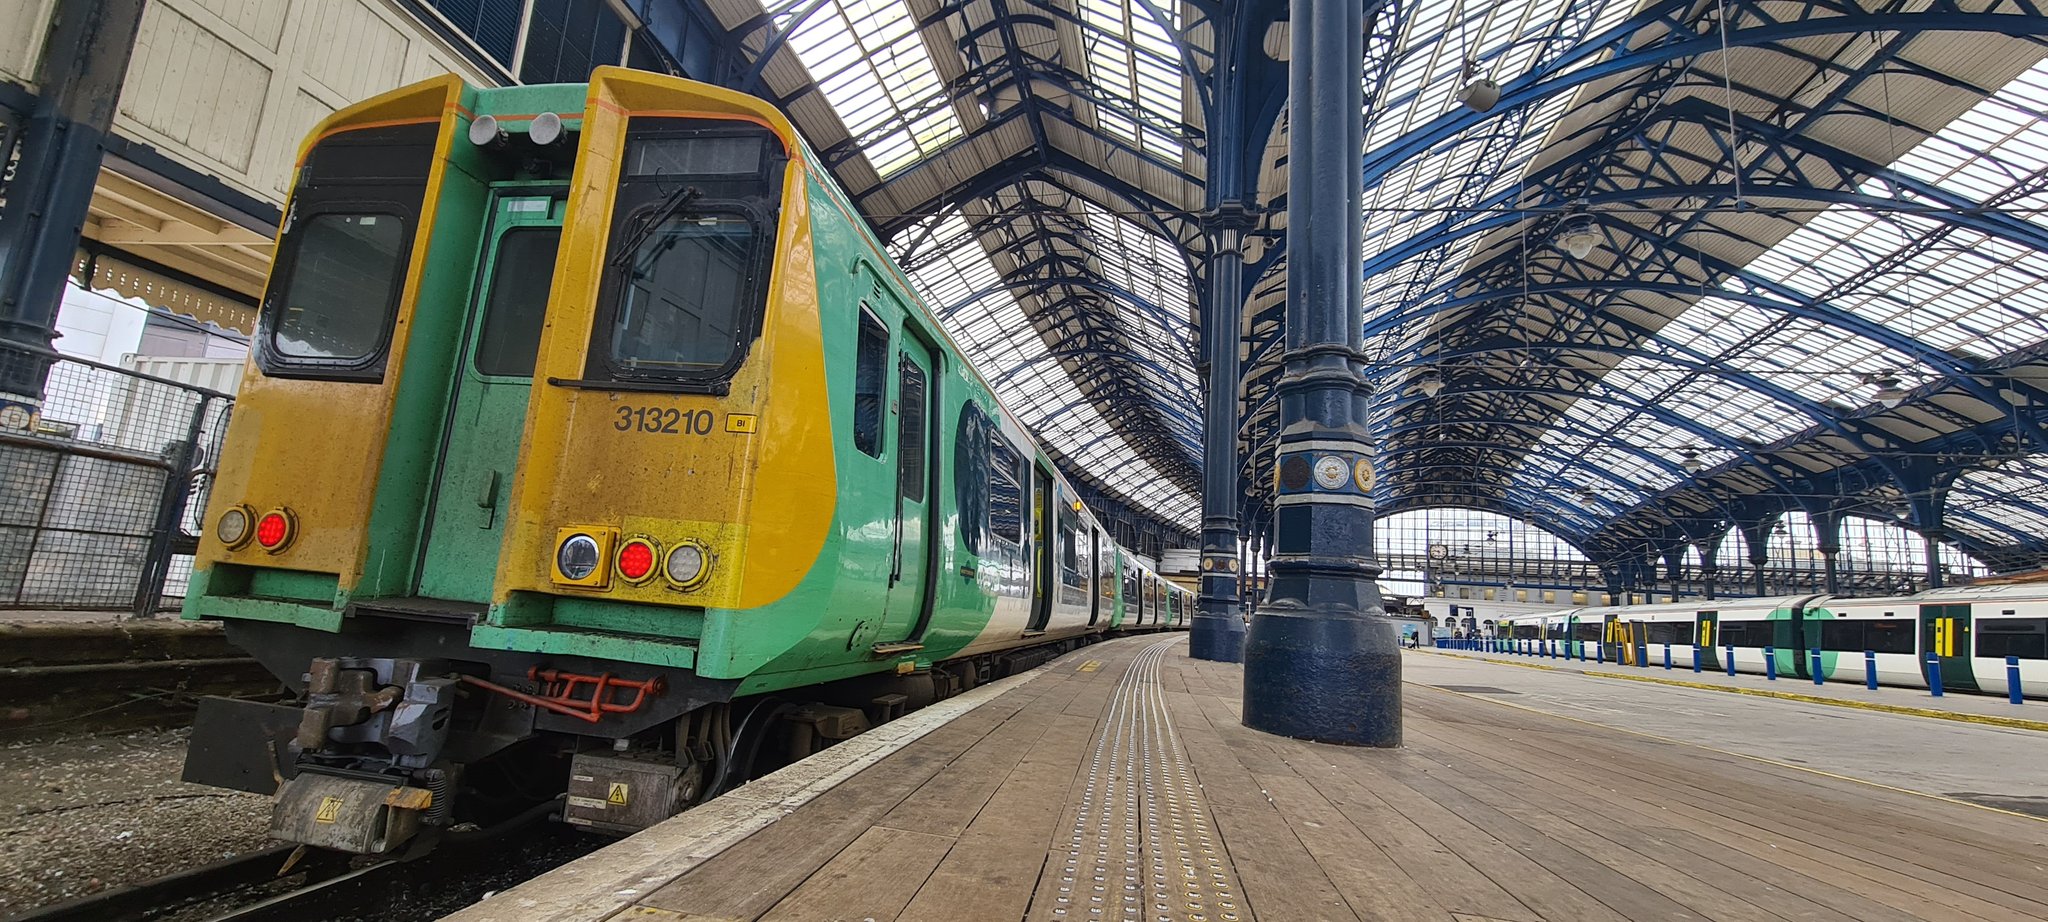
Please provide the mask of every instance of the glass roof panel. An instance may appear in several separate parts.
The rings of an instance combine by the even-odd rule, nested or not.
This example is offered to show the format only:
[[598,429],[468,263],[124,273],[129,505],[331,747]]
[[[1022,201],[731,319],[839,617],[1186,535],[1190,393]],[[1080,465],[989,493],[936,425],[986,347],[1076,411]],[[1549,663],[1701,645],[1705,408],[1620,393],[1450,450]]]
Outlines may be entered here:
[[[909,6],[896,0],[825,0],[826,6],[811,14],[787,40],[878,174],[886,176],[908,166],[963,134],[941,86],[941,81],[920,38]],[[797,12],[787,10],[776,17],[779,24],[786,24]]]
[[[1529,70],[1552,53],[1624,20],[1635,5],[1627,0],[1610,0],[1590,6],[1571,0],[1535,0],[1519,4],[1491,4],[1436,0],[1408,12],[1399,57],[1367,127],[1366,151],[1376,150],[1456,106],[1455,93],[1465,84],[1465,59],[1477,61],[1476,74],[1503,81]],[[1477,202],[1513,187],[1520,173],[1499,165],[1530,163],[1553,127],[1572,105],[1571,94],[1561,94],[1490,121],[1424,156],[1410,158],[1365,191],[1365,258],[1369,260]],[[1463,264],[1480,236],[1466,234],[1424,258],[1412,259],[1366,280],[1366,323],[1385,311],[1418,306],[1415,299],[1438,286],[1450,272]],[[1368,355],[1385,356],[1408,335],[1421,335],[1424,324],[1412,324],[1409,329],[1378,337],[1366,346]],[[1463,214],[1461,223],[1483,215]]]
[[1953,528],[1989,545],[2011,545],[2023,537],[2037,538],[2048,533],[2048,457],[2036,456],[2011,461],[1996,468],[1964,474],[1954,483],[1946,502],[1947,522]]
[[[1169,163],[1180,163],[1184,152],[1181,140],[1184,81],[1181,62],[1168,30],[1154,20],[1144,5],[1123,0],[1079,0],[1087,78],[1112,97],[1096,109],[1097,125],[1109,134]],[[1164,2],[1155,5],[1176,19],[1167,25],[1177,33],[1180,4]]]
[[1163,476],[1084,398],[1070,375],[1049,350],[1020,305],[1004,287],[979,238],[973,234],[965,218],[956,212],[932,220],[939,224],[928,237],[923,224],[901,235],[900,240],[924,240],[915,253],[898,250],[894,255],[907,270],[924,300],[935,308],[942,324],[974,367],[981,370],[1000,401],[1025,425],[1075,464],[1136,504],[1190,529],[1199,525],[1198,501]]

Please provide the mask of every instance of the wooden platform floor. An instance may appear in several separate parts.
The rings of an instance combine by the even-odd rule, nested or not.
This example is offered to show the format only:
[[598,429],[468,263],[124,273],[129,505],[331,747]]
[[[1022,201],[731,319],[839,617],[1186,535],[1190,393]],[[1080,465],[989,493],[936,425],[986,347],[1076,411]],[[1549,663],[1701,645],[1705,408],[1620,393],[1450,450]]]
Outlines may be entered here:
[[616,918],[748,920],[1147,920],[1209,922],[1378,919],[1397,920],[2023,920],[2048,918],[2048,822],[1622,732],[1418,684],[1406,688],[1406,747],[1389,751],[1347,749],[1269,737],[1238,725],[1240,667],[1187,660],[1185,638],[1136,638],[1090,646],[910,745],[661,886],[644,891]]

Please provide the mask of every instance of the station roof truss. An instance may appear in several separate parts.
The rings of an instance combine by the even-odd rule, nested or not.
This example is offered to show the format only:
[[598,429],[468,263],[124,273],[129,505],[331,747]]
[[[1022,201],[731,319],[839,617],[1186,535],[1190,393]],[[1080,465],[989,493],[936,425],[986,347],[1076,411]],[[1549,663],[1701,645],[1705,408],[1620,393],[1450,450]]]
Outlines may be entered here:
[[[1941,534],[1995,566],[2032,564],[2048,552],[2048,431],[2038,410],[2048,398],[2048,121],[2048,16],[2030,0],[1382,0],[1373,5],[1367,59],[1365,330],[1382,512],[1455,504],[1511,514],[1551,529],[1599,560],[1648,557],[1792,510],[1887,518]],[[1182,530],[1197,524],[1201,445],[1198,313],[1220,157],[1242,159],[1248,212],[1241,483],[1250,520],[1266,512],[1285,299],[1285,3],[1182,0],[704,0],[744,52],[748,86],[786,108],[1000,397],[1081,480]],[[1483,112],[1459,104],[1458,89],[1482,76],[1499,83],[1500,102]],[[1241,80],[1233,105],[1219,91],[1225,70]]]

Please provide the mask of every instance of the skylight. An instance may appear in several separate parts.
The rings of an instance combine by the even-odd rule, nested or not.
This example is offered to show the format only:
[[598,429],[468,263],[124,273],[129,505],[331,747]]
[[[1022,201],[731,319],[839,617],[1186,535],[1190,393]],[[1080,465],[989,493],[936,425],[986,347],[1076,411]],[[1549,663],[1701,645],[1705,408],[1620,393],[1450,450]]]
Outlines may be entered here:
[[[898,0],[824,0],[826,5],[805,19],[788,41],[878,174],[885,176],[897,172],[962,135],[962,130],[917,30],[909,5]],[[783,23],[798,14],[792,10],[777,17]]]

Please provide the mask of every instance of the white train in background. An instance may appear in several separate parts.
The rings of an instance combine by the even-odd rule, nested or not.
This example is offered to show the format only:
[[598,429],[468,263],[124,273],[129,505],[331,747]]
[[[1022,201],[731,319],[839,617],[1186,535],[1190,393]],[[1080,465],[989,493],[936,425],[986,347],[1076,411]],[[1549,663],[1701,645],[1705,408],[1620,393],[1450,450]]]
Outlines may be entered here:
[[1702,669],[1726,670],[1731,653],[1736,672],[1766,673],[1765,648],[1771,648],[1778,676],[1811,680],[1815,650],[1823,680],[1864,683],[1870,659],[1880,684],[1927,688],[1930,660],[1938,662],[1943,689],[2008,694],[2008,657],[2017,657],[2024,696],[2048,698],[2048,584],[2023,584],[1936,589],[1908,597],[1860,598],[1808,595],[1573,609],[1505,617],[1496,624],[1496,636],[1566,646],[1579,657],[1662,667],[1668,654],[1672,667],[1692,670],[1696,654]]

